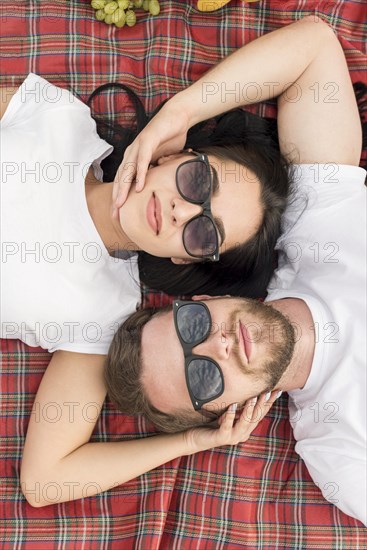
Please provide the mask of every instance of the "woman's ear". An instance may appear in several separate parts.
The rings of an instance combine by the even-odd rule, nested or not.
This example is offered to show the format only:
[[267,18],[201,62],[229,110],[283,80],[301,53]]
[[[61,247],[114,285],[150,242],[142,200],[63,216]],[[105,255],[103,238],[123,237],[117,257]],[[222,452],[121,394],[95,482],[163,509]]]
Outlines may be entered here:
[[177,154],[173,154],[162,156],[158,159],[157,159],[156,163],[159,165],[161,165],[171,160],[174,160],[180,157],[181,157],[182,154],[180,153],[175,153]]
[[194,301],[198,301],[209,300],[216,297],[211,297],[213,296],[202,294],[204,295],[194,295],[190,298]]
[[214,299],[223,298],[231,298],[231,296],[229,295],[224,295],[219,296],[219,295],[214,296],[206,295],[194,295],[190,298],[194,301],[198,301]]
[[173,264],[178,265],[185,265],[193,263],[193,261],[189,259],[177,258],[171,257],[171,260]]

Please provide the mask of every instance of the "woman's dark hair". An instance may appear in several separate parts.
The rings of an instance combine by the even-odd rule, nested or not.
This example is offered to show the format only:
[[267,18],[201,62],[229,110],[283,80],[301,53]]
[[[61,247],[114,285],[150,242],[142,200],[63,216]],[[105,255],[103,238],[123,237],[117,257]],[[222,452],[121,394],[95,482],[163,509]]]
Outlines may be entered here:
[[176,265],[166,258],[156,258],[144,252],[140,254],[140,272],[142,280],[151,287],[160,289],[174,295],[181,294],[188,296],[195,294],[207,293],[212,295],[229,294],[236,296],[259,297],[264,296],[274,267],[274,248],[281,231],[281,218],[286,206],[292,180],[291,169],[289,164],[279,151],[276,120],[262,118],[240,109],[236,109],[214,119],[195,126],[188,132],[186,147],[214,156],[224,161],[229,159],[249,169],[260,182],[263,220],[256,234],[246,242],[221,253],[220,262],[215,264],[207,262],[198,264]]
[[[240,244],[221,253],[220,262],[208,262],[179,265],[173,264],[169,258],[159,258],[144,252],[139,252],[139,264],[140,278],[147,286],[175,295],[190,295],[204,293],[215,295],[228,294],[236,296],[261,297],[266,295],[266,289],[275,265],[274,247],[281,231],[281,218],[291,193],[294,174],[291,163],[280,153],[276,119],[264,118],[241,109],[236,109],[212,119],[198,124],[189,130],[185,147],[201,152],[214,155],[222,160],[232,160],[244,166],[253,172],[261,187],[261,199],[264,211],[263,222],[254,236],[244,244]],[[122,160],[125,149],[163,105],[164,102],[148,117],[139,98],[130,88],[118,83],[104,84],[96,89],[87,100],[89,106],[94,97],[111,88],[124,89],[133,103],[135,111],[135,125],[129,128],[110,122],[98,115],[92,115],[96,122],[99,135],[114,146],[114,152],[101,162],[105,181],[112,181]],[[363,119],[366,109],[366,96],[367,88],[362,82],[354,83],[354,88],[363,123],[363,148],[367,141],[367,123]]]

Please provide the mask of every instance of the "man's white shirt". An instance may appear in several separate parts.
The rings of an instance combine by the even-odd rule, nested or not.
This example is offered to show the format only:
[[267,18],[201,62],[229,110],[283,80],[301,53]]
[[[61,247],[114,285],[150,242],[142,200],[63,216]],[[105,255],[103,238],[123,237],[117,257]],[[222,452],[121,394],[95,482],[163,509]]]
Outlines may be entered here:
[[355,166],[330,164],[297,165],[295,194],[291,199],[284,217],[284,232],[278,242],[279,265],[269,285],[267,301],[293,297],[304,300],[312,314],[316,340],[315,352],[311,372],[305,386],[301,389],[289,392],[290,419],[297,442],[295,449],[304,461],[312,478],[328,501],[334,504],[347,514],[367,524],[366,438],[366,203],[365,170]]

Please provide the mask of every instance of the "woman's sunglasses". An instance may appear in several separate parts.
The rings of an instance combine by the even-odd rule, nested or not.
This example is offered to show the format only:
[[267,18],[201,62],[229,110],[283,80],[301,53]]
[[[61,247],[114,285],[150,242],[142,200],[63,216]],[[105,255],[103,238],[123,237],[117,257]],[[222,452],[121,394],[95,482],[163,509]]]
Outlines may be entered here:
[[219,247],[218,230],[215,224],[211,211],[210,204],[213,186],[211,169],[207,155],[198,153],[192,152],[197,158],[186,161],[179,165],[176,171],[176,186],[181,196],[187,201],[191,203],[202,205],[202,213],[189,220],[184,227],[183,234],[183,242],[186,252],[192,257],[215,261],[219,261]]
[[219,416],[213,412],[202,409],[203,405],[219,397],[224,392],[224,380],[222,371],[218,364],[211,358],[204,356],[192,354],[192,349],[207,339],[210,333],[212,325],[212,320],[208,307],[202,302],[198,302],[175,300],[173,303],[173,312],[175,328],[184,353],[185,365],[185,377],[188,390],[193,406],[196,411],[201,410],[204,414],[209,412],[211,418]]

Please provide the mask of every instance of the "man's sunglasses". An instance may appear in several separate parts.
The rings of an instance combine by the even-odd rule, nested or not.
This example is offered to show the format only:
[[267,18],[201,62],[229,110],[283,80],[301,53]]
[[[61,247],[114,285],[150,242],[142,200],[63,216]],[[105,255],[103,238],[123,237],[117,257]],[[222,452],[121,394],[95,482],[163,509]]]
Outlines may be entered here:
[[192,257],[215,261],[219,261],[219,246],[218,231],[213,218],[210,205],[213,186],[212,179],[212,174],[208,158],[206,154],[191,152],[198,158],[186,161],[179,165],[176,171],[176,186],[181,196],[187,201],[194,204],[198,204],[202,206],[202,212],[188,221],[184,227],[183,234],[183,242],[186,252]]
[[212,320],[208,307],[202,302],[198,302],[175,300],[173,303],[173,312],[175,328],[184,353],[185,365],[185,377],[188,390],[194,409],[198,411],[201,410],[207,416],[213,418],[219,416],[213,412],[202,409],[203,405],[219,397],[224,392],[224,380],[222,371],[217,362],[210,358],[205,356],[192,354],[192,349],[207,339],[210,333],[212,325]]

